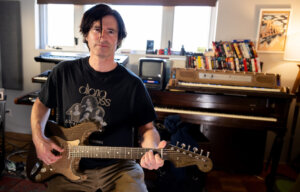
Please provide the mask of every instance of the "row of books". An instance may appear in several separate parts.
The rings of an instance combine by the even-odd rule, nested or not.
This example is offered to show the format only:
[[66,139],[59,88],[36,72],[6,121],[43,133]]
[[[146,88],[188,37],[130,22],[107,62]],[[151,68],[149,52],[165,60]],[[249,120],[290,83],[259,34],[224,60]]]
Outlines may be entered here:
[[216,57],[232,57],[240,59],[246,58],[247,59],[259,57],[257,55],[257,53],[253,42],[249,40],[242,40],[240,41],[236,40],[232,41],[234,42],[224,41],[212,42],[212,44],[215,58]]
[[210,70],[225,70],[238,71],[261,72],[262,65],[255,49],[254,43],[249,40],[235,40],[231,42],[227,41],[218,41],[212,42],[213,47],[212,51],[201,54],[194,54],[187,57],[187,62],[186,67],[190,68],[194,68]]
[[197,56],[188,56],[187,59],[187,63],[186,67],[191,68],[203,69],[208,70],[225,70],[236,71],[257,72],[261,72],[261,63],[259,58],[258,57],[254,58],[240,58],[242,59],[231,57],[219,57],[207,56],[199,55]]

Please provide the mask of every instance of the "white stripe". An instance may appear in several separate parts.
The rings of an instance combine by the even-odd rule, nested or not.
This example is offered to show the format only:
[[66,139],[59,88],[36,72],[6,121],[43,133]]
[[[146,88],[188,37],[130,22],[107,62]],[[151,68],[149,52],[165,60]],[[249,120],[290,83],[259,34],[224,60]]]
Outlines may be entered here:
[[178,109],[173,109],[165,108],[155,107],[155,111],[160,112],[167,112],[172,113],[187,114],[196,115],[211,116],[218,117],[231,118],[240,119],[257,120],[262,121],[277,122],[277,118],[265,117],[250,116],[242,115],[230,114],[216,113],[208,112],[194,111],[190,111]]
[[282,90],[278,89],[266,88],[248,87],[235,86],[221,85],[204,84],[196,83],[190,83],[182,82],[178,82],[179,85],[194,87],[201,87],[218,88],[230,89],[241,90],[249,90],[256,91],[273,92],[279,92]]

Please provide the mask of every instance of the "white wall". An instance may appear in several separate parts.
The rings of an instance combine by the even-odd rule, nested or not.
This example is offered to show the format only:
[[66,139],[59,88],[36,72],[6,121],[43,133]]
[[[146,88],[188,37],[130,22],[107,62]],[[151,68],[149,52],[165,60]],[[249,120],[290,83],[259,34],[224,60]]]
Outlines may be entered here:
[[[300,32],[300,0],[218,0],[219,4],[218,8],[218,12],[216,32],[216,40],[229,41],[236,39],[250,39],[256,42],[256,38],[259,19],[259,13],[261,8],[291,8],[292,10],[291,19],[289,25],[289,33],[297,31]],[[272,73],[276,73],[281,75],[281,82],[282,86],[286,86],[292,88],[294,82],[298,71],[297,62],[283,61],[283,53],[257,53],[263,63],[263,72]],[[300,154],[300,137],[299,122],[294,144],[292,159],[296,156]],[[288,131],[285,139],[285,143],[281,159],[283,162],[286,158],[288,145],[290,138],[291,118],[290,116],[288,124]],[[270,151],[272,142],[274,138],[274,134],[270,133],[268,135],[266,151],[266,155],[268,155]],[[294,102],[289,113],[293,115],[294,107]]]
[[[258,23],[259,12],[260,8],[293,8],[289,29],[300,31],[300,0],[218,0],[218,16],[216,32],[216,40],[230,41],[234,39],[251,39],[255,42]],[[18,91],[6,90],[8,95],[7,108],[11,110],[11,114],[6,115],[6,131],[11,131],[25,133],[30,133],[30,114],[31,106],[15,105],[13,101],[15,98],[30,91],[36,90],[40,88],[39,84],[31,83],[31,78],[40,72],[40,67],[39,63],[35,62],[33,57],[39,55],[39,51],[35,49],[35,15],[35,0],[22,0],[21,3],[22,29],[23,62],[24,90],[22,91]],[[264,63],[263,72],[277,73],[281,74],[282,85],[285,86],[292,87],[294,81],[298,70],[296,63],[283,61],[283,54],[273,54],[259,53],[259,56]],[[269,152],[273,136],[272,134],[269,134],[266,152]],[[283,160],[285,159],[286,149],[289,138],[289,133],[285,140],[285,146],[283,154]],[[298,154],[300,149],[295,149],[294,154]],[[298,132],[296,139],[300,141]],[[299,141],[295,141],[299,143],[293,146],[300,146]]]
[[[259,12],[261,8],[291,8],[292,10],[291,21],[289,27],[289,31],[300,31],[300,0],[219,0],[218,17],[217,21],[216,36],[216,40],[230,41],[236,39],[250,39],[256,41],[257,30],[258,26],[259,18]],[[281,74],[282,85],[285,86],[292,87],[297,73],[298,72],[298,68],[295,63],[283,61],[283,54],[281,53],[272,54],[268,53],[258,53],[259,57],[260,57],[264,64],[263,68],[263,72],[277,73]]]

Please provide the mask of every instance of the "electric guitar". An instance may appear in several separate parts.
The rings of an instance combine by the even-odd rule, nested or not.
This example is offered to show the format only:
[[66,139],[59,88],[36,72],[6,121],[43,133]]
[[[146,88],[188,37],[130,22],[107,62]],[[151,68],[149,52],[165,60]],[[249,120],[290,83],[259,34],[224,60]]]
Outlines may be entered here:
[[58,174],[64,175],[68,179],[74,182],[85,180],[87,176],[79,172],[79,162],[81,158],[94,158],[117,159],[140,159],[147,151],[152,150],[156,153],[159,153],[162,158],[173,163],[175,167],[183,167],[192,165],[196,165],[203,172],[209,172],[212,168],[212,160],[207,156],[202,155],[203,151],[202,149],[200,153],[196,153],[196,148],[194,152],[187,150],[184,149],[185,145],[181,145],[182,147],[167,145],[166,148],[160,149],[155,149],[132,147],[120,147],[98,146],[88,146],[86,142],[89,135],[95,131],[101,131],[101,125],[94,122],[85,122],[77,125],[71,128],[65,128],[49,121],[47,124],[47,129],[52,133],[56,132],[55,136],[49,138],[65,150],[60,155],[63,157],[51,165],[47,165],[37,158],[35,149],[31,150],[28,155],[26,166],[27,175],[29,179],[35,182],[41,182],[46,180],[52,176]]

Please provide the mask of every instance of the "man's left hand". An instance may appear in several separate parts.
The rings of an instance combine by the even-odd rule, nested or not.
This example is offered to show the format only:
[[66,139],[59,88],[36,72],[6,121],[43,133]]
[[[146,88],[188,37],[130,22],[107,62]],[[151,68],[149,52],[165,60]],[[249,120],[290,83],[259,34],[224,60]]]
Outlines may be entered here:
[[[146,152],[141,159],[140,164],[143,168],[145,168],[151,170],[155,169],[155,170],[163,166],[164,165],[164,161],[160,156],[159,154],[154,154],[152,150]],[[160,141],[160,142],[157,148],[160,149],[165,147],[167,143],[166,141]]]

